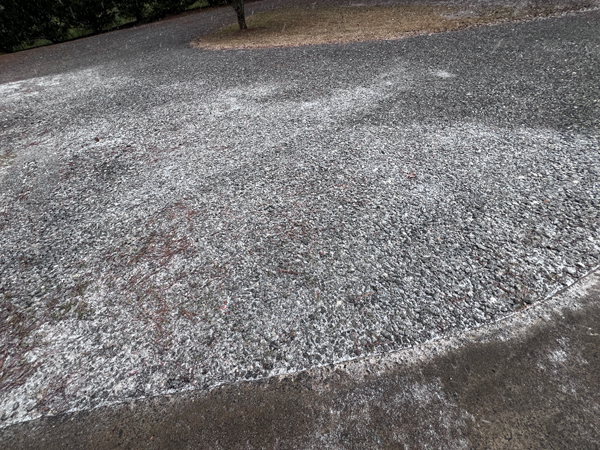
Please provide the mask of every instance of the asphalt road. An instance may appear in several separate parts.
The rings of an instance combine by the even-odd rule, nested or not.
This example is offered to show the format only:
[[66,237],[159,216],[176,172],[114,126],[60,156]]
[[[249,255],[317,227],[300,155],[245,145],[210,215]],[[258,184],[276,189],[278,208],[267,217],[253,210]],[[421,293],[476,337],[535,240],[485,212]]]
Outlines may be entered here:
[[7,449],[104,449],[127,448],[167,449],[265,449],[276,448],[319,449],[394,449],[398,448],[491,449],[596,449],[600,444],[600,308],[600,276],[596,272],[555,297],[496,324],[399,352],[313,369],[293,375],[225,385],[212,390],[142,399],[115,406],[51,416],[1,429],[0,440]]
[[[599,261],[600,12],[590,11],[546,19],[391,41],[286,49],[210,52],[190,48],[189,41],[231,15],[220,9],[0,58],[0,291],[3,303],[2,345],[7,349],[0,389],[1,415],[5,436],[28,447],[21,431],[58,422],[72,439],[66,420],[86,420],[88,412],[64,415],[66,411],[102,411],[110,416],[97,424],[101,441],[117,420],[133,421],[120,442],[144,447],[155,426],[126,437],[146,413],[124,420],[122,404],[172,394],[185,415],[194,394],[214,399],[229,389],[259,389],[278,377],[304,393],[294,373],[332,364],[360,364],[365,356],[388,355],[494,323],[532,304],[539,304],[596,269]],[[431,435],[458,448],[473,445],[474,436],[455,431],[469,426],[476,400],[459,408],[436,381],[450,366],[439,363],[423,391],[425,397],[407,402],[441,402],[455,412],[450,422]],[[213,430],[207,443],[239,438],[225,445],[274,446],[266,438],[272,419],[257,428],[229,435],[225,429]],[[592,330],[596,295],[585,291],[586,313],[538,333],[555,333],[580,323]],[[397,446],[407,430],[385,437],[364,429],[355,438],[357,446],[379,448],[378,438]],[[588,418],[576,438],[579,448],[597,446],[598,427]],[[591,353],[573,378],[597,387]],[[319,412],[305,428],[305,439],[326,435]],[[520,368],[518,360],[498,349],[509,370]],[[253,423],[265,414],[259,407],[245,417]],[[522,377],[540,361],[524,359]],[[588,404],[584,416],[597,419],[595,403]],[[343,447],[344,431],[326,445]],[[342,422],[359,410],[351,409],[337,417]],[[564,343],[567,356],[582,350]],[[168,426],[158,443],[171,439]],[[280,400],[276,392],[265,408]],[[347,383],[359,382],[351,372]]]

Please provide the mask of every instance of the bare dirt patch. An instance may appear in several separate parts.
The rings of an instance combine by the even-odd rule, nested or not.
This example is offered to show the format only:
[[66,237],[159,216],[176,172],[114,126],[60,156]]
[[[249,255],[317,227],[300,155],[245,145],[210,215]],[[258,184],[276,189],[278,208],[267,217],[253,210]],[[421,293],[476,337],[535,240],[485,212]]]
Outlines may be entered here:
[[273,47],[288,47],[323,44],[396,39],[417,34],[444,32],[462,29],[469,27],[512,20],[519,20],[550,15],[591,6],[589,2],[572,3],[559,5],[549,2],[522,7],[501,6],[481,8],[467,8],[458,6],[422,5],[370,6],[359,4],[344,6],[300,7],[284,8],[258,13],[247,18],[248,30],[240,31],[236,24],[229,25],[208,35],[198,38],[191,43],[194,47],[211,50],[264,48]]

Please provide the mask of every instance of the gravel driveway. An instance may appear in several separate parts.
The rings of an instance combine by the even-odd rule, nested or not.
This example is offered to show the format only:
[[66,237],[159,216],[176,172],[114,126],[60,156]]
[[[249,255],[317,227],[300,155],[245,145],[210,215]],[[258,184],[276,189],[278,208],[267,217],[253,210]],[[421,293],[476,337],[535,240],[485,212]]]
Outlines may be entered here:
[[496,321],[571,284],[600,264],[600,188],[600,12],[592,10],[560,17],[394,41],[268,50],[209,52],[189,48],[187,42],[231,13],[223,9],[0,58],[0,275],[1,327],[0,426],[51,413],[268,376],[403,348]]

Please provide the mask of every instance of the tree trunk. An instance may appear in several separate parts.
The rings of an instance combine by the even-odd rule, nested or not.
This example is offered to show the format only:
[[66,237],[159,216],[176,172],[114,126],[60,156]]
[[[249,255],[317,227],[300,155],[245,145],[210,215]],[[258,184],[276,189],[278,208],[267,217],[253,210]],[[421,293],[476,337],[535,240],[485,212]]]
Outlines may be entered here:
[[247,28],[245,17],[244,4],[243,0],[233,0],[233,6],[235,11],[236,11],[238,22],[241,31],[242,30],[246,30]]

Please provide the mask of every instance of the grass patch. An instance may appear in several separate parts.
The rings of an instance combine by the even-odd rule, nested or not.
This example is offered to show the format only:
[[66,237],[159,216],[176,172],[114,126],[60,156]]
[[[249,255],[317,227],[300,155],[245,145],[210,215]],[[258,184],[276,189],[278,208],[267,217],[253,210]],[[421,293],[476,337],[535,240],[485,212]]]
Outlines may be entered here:
[[508,8],[492,8],[475,11],[466,11],[456,7],[414,5],[406,6],[328,6],[308,8],[284,8],[256,14],[247,18],[248,30],[240,31],[235,23],[208,35],[196,39],[191,43],[194,47],[212,50],[284,47],[395,39],[418,34],[443,32],[462,29],[473,26],[498,22],[544,16],[577,8],[573,6],[559,6],[549,5],[516,9]]

